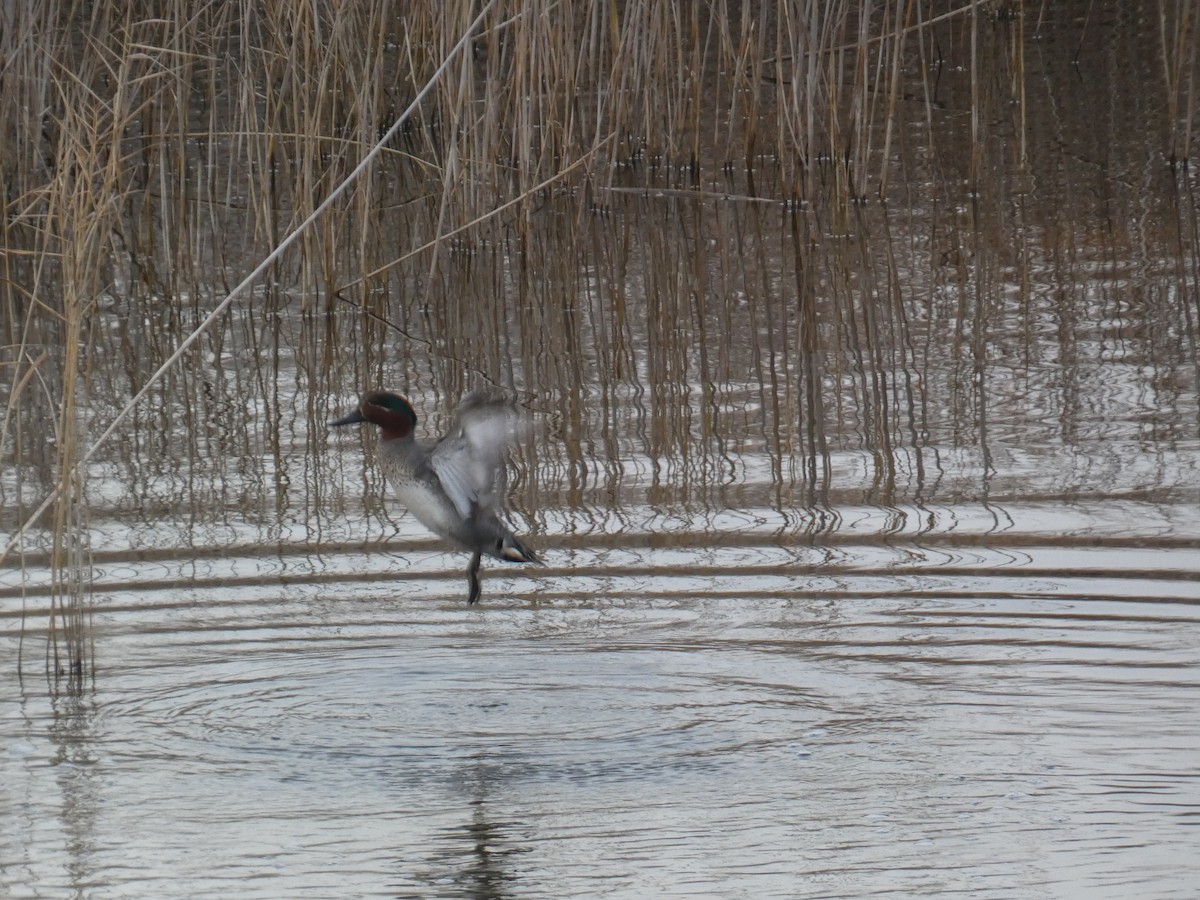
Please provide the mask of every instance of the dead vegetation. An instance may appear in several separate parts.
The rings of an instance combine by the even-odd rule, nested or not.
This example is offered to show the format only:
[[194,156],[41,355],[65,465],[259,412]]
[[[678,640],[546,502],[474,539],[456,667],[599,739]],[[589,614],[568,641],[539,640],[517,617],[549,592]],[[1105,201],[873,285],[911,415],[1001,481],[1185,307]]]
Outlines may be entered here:
[[[245,434],[230,406],[252,407],[270,420],[297,394],[319,420],[328,392],[386,377],[426,378],[436,392],[459,392],[475,376],[500,383],[553,410],[562,455],[552,460],[568,486],[587,483],[587,455],[616,454],[617,388],[601,387],[599,424],[586,425],[597,385],[618,385],[648,360],[645,377],[660,406],[647,441],[652,452],[699,459],[683,468],[696,491],[719,482],[728,383],[758,379],[770,423],[763,422],[782,485],[803,484],[810,503],[829,481],[827,423],[855,405],[862,436],[881,458],[929,428],[922,418],[924,349],[937,322],[914,323],[902,287],[912,255],[864,225],[865,208],[964,204],[960,223],[915,253],[960,287],[958,306],[940,320],[967,382],[986,335],[983,304],[995,268],[967,272],[965,260],[990,258],[974,198],[1011,191],[1011,181],[1029,176],[1028,130],[1040,128],[1046,108],[1031,109],[1029,56],[1046,10],[1014,2],[75,4],[36,1],[6,11],[0,28],[0,168],[6,197],[0,238],[1,454],[6,564],[42,553],[55,575],[48,645],[52,671],[79,676],[88,657],[89,483],[112,435],[123,435],[122,462],[103,475],[135,491],[164,458],[208,468],[218,479],[231,458],[271,459],[262,481],[284,491],[279,473],[290,450],[269,433]],[[1190,163],[1197,100],[1195,13],[1185,0],[1159,2],[1160,152],[1175,165]],[[861,365],[849,398],[822,387]],[[753,347],[748,363],[713,335],[738,335]],[[906,386],[864,375],[901,368],[916,374]],[[200,509],[210,500],[205,485],[177,501]],[[685,397],[692,382],[707,385],[701,403]],[[1085,14],[1079,54],[1091,51]],[[425,363],[395,365],[395,356],[421,356]]]

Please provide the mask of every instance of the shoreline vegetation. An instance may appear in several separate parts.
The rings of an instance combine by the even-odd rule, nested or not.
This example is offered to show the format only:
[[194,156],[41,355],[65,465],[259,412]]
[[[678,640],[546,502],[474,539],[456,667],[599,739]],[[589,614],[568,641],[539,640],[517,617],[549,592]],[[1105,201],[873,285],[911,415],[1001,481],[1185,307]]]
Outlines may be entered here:
[[[941,230],[922,253],[955,273],[971,296],[986,296],[1022,253],[980,247],[1009,197],[1035,194],[1034,146],[1065,127],[1047,104],[1030,100],[1049,83],[1135,59],[1147,86],[1122,112],[1158,151],[1167,195],[1191,178],[1197,119],[1197,13],[1187,0],[1161,0],[1116,48],[1097,46],[1093,4],[1070,4],[1069,23],[1052,30],[1046,7],[1012,0],[872,3],[831,0],[591,3],[516,2],[409,4],[364,1],[337,4],[29,3],[12,8],[0,28],[0,161],[6,190],[0,285],[2,564],[24,569],[27,554],[46,558],[53,574],[45,656],[48,671],[81,685],[92,672],[88,471],[118,442],[127,469],[156,454],[189,459],[207,451],[169,438],[173,425],[205,431],[197,403],[218,379],[250,405],[277,407],[281,317],[302,316],[316,336],[299,348],[310,397],[322,397],[321,372],[348,365],[361,385],[380,380],[387,346],[398,339],[428,357],[435,390],[453,395],[473,376],[498,381],[534,404],[566,376],[544,360],[571,354],[573,297],[542,284],[604,293],[603,378],[636,367],[625,324],[638,299],[624,290],[630,228],[613,227],[613,210],[677,203],[680,222],[707,210],[697,235],[715,227],[716,267],[734,281],[754,257],[774,257],[766,357],[790,355],[796,375],[758,374],[792,431],[773,449],[820,485],[830,348],[852,346],[880,372],[898,355],[919,372],[909,308],[897,292],[903,273],[879,231],[895,208],[941,211]],[[701,316],[688,311],[710,275],[703,262],[648,243],[641,276],[659,299],[647,319],[688,323],[663,360],[687,359],[698,346],[705,371],[726,365]],[[877,412],[870,439],[883,455],[922,429],[896,410],[920,408],[923,390],[867,383],[857,388]],[[1178,286],[1195,301],[1195,210],[1185,195],[1160,238],[1179,247]],[[969,360],[986,356],[983,306],[960,309],[955,332],[922,339],[955,343]],[[536,335],[559,321],[567,351],[546,355]],[[725,207],[761,217],[753,234],[732,225]],[[586,279],[562,248],[590,247]],[[651,377],[665,385],[687,377],[668,363]],[[235,457],[246,438],[223,433],[221,452]],[[486,340],[488,331],[515,337],[516,350]],[[994,251],[996,268],[967,270]],[[572,431],[569,403],[558,428]],[[548,258],[563,268],[546,278]]]

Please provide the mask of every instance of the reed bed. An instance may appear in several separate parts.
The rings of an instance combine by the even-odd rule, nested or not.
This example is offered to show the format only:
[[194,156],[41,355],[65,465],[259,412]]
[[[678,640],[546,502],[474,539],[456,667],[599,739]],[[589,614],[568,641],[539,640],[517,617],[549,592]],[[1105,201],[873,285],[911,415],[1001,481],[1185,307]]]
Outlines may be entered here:
[[[755,423],[730,421],[728,386],[743,374],[722,334],[748,342],[780,492],[801,485],[810,505],[828,499],[830,423],[854,406],[862,440],[879,453],[881,498],[886,499],[894,446],[931,430],[922,375],[936,323],[916,323],[901,286],[913,254],[880,237],[890,204],[963,203],[970,226],[932,237],[958,299],[940,322],[965,384],[986,352],[986,306],[974,300],[996,272],[965,265],[1003,255],[969,243],[987,223],[978,199],[1029,173],[1028,132],[1048,113],[1030,107],[1029,49],[1046,10],[1018,2],[794,0],[767,2],[648,0],[579,4],[548,1],[416,4],[364,0],[337,4],[32,3],[8,9],[0,33],[0,163],[6,188],[0,291],[4,410],[1,433],[4,557],[45,554],[55,575],[46,654],[51,671],[81,680],[89,659],[90,484],[97,465],[133,496],[177,461],[202,473],[165,504],[205,522],[231,467],[257,466],[264,492],[239,498],[244,509],[264,512],[288,493],[291,455],[275,431],[247,429],[246,408],[268,421],[321,420],[335,380],[363,384],[420,377],[449,397],[480,378],[504,384],[552,419],[567,504],[583,504],[588,483],[620,498],[619,430],[624,384],[643,377],[657,409],[644,437],[649,454],[683,461],[660,489],[694,503],[711,502],[729,458],[722,435]],[[1162,78],[1161,153],[1179,167],[1190,165],[1197,96],[1195,14],[1187,0],[1161,0],[1157,66]],[[118,431],[107,430],[131,397],[144,397]],[[389,133],[372,165],[329,200]],[[679,248],[707,242],[718,252],[679,258]],[[852,393],[831,395],[824,385],[849,374]],[[120,452],[97,454],[99,434],[119,442]],[[396,129],[401,114],[424,89],[430,91]],[[1098,52],[1088,44],[1086,14],[1078,53]],[[262,277],[242,279],[268,257]],[[395,363],[419,355],[428,368]],[[302,451],[321,454],[319,434]],[[880,373],[913,373],[898,384]],[[285,409],[296,391],[306,407]]]

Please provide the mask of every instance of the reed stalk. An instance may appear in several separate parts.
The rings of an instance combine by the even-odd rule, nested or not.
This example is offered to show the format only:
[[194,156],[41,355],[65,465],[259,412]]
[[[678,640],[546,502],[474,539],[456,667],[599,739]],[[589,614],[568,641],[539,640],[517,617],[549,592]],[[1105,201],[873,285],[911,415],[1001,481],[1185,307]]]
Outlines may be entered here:
[[[205,399],[227,382],[235,402],[278,416],[286,350],[305,353],[300,373],[314,414],[338,365],[359,383],[425,378],[447,394],[484,377],[539,397],[539,382],[587,388],[582,357],[619,385],[636,378],[646,328],[662,352],[648,367],[652,393],[676,430],[635,427],[657,451],[684,456],[688,491],[727,461],[692,457],[680,434],[720,445],[719,398],[740,375],[727,345],[708,347],[709,336],[737,331],[752,347],[763,416],[783,423],[771,441],[780,485],[790,478],[785,460],[799,457],[812,504],[828,506],[830,436],[819,427],[855,404],[880,461],[881,493],[895,480],[887,459],[900,431],[922,432],[915,388],[879,378],[922,341],[900,296],[902,262],[864,243],[866,208],[888,214],[908,174],[953,206],[978,193],[1009,139],[1024,167],[1030,121],[1026,24],[1020,4],[918,0],[784,0],[756,3],[637,0],[584,4],[537,0],[419,4],[369,0],[332,4],[74,4],[37,0],[0,13],[0,169],[6,189],[0,235],[0,335],[5,388],[0,457],[14,473],[1,564],[14,551],[46,554],[55,573],[49,657],[53,671],[83,674],[89,655],[89,471],[113,436],[131,426],[135,470],[177,451],[190,467],[223,456],[204,443],[225,426]],[[1178,165],[1189,161],[1196,114],[1196,12],[1186,0],[1158,0],[1166,158]],[[963,359],[982,358],[987,315],[969,302],[968,241],[951,238],[960,307],[945,316],[962,329]],[[606,381],[602,435],[615,459],[623,397]],[[224,438],[285,468],[279,437],[243,434]],[[863,373],[854,398],[824,392],[856,364]],[[700,247],[710,235],[720,257],[677,260],[675,246]],[[310,329],[300,350],[288,346],[284,323],[297,314]],[[568,462],[572,479],[585,480],[588,458],[580,438]],[[688,327],[672,333],[640,319],[649,308]],[[689,420],[689,384],[702,383],[704,413]],[[714,284],[723,300],[744,293],[746,308],[712,310]],[[123,366],[97,366],[113,349],[121,334]],[[639,214],[663,227],[648,236],[629,221]],[[131,425],[152,399],[155,428]],[[256,361],[252,372],[229,362],[236,350]],[[508,346],[494,336],[506,328],[521,331]],[[171,427],[195,436],[181,451]],[[235,302],[247,312],[235,325],[226,314]],[[691,353],[691,333],[705,336],[703,352]],[[588,225],[612,217],[612,234]],[[617,461],[606,475],[618,491]]]

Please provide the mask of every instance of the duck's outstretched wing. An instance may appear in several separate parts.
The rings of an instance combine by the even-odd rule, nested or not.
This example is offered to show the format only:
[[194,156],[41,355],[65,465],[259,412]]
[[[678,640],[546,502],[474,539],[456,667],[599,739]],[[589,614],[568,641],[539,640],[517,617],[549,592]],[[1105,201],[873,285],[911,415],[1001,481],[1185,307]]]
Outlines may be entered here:
[[461,401],[450,431],[436,444],[431,453],[430,464],[436,473],[446,494],[462,516],[470,518],[495,509],[497,480],[503,466],[507,445],[513,437],[516,419],[511,405],[504,399],[473,391]]

